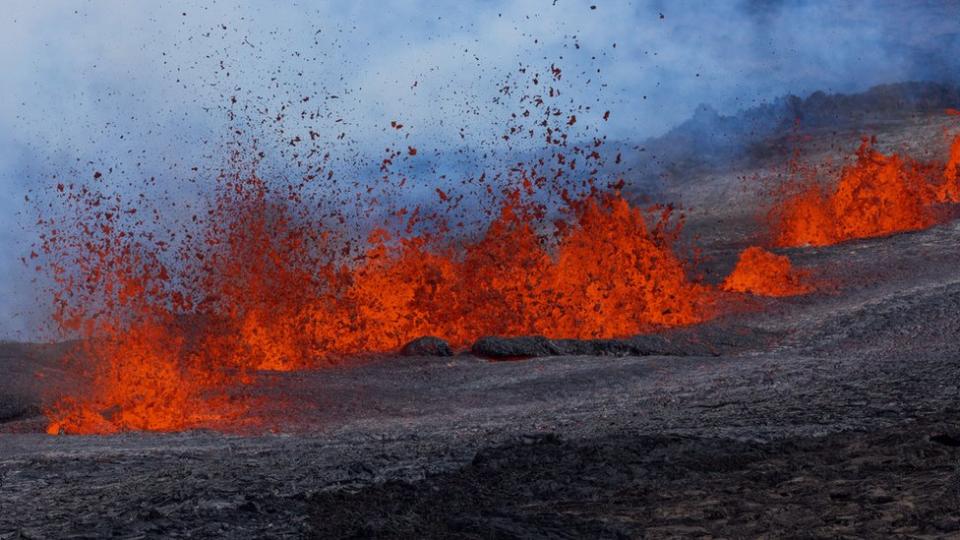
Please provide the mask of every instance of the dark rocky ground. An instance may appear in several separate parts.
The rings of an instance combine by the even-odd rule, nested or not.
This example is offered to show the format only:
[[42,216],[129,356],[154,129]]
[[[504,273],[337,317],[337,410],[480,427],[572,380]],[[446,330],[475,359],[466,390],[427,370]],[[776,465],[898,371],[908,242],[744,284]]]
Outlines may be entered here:
[[[477,453],[469,465],[416,482],[392,481],[353,492],[326,492],[314,497],[313,516],[315,537],[442,538],[574,538],[597,537],[622,538],[691,536],[706,537],[830,537],[944,536],[960,532],[960,438],[943,430],[942,422],[922,420],[905,425],[815,437],[792,437],[771,442],[630,432],[610,434],[588,440],[566,441],[554,436],[528,437]],[[960,410],[944,411],[955,416]]]
[[[6,343],[0,353],[0,538],[221,538],[454,537],[494,538],[667,537],[960,537],[960,221],[926,231],[790,253],[798,265],[819,268],[823,290],[807,297],[747,302],[740,311],[672,338],[642,338],[648,349],[614,350],[627,356],[597,356],[609,349],[563,350],[574,355],[494,362],[471,355],[376,357],[321,371],[263,375],[255,390],[266,399],[254,412],[261,428],[253,433],[128,434],[108,437],[48,437],[37,406],[38,392],[62,379],[55,348]],[[714,229],[711,276],[728,272],[744,239],[719,226]]]

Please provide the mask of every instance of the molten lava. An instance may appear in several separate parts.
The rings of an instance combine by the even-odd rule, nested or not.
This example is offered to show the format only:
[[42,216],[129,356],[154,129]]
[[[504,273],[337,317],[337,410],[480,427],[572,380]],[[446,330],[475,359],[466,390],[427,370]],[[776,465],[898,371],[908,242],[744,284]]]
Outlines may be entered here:
[[721,288],[727,291],[753,294],[762,296],[781,297],[798,295],[810,292],[814,289],[811,279],[811,271],[793,268],[788,257],[772,253],[754,245],[746,249],[742,252],[734,269],[722,284]]
[[[172,430],[229,425],[245,416],[245,403],[231,400],[257,370],[289,370],[322,366],[344,355],[393,351],[421,335],[437,335],[462,348],[482,336],[537,334],[560,338],[624,337],[653,329],[698,323],[712,316],[715,290],[687,277],[688,269],[673,249],[681,226],[666,209],[640,210],[619,195],[623,180],[598,189],[600,170],[610,171],[599,152],[606,138],[588,121],[594,110],[561,97],[562,71],[552,64],[548,73],[521,66],[501,87],[495,105],[507,115],[501,142],[513,156],[540,147],[543,151],[527,163],[504,162],[502,171],[454,181],[425,174],[423,167],[397,171],[425,154],[410,144],[404,123],[391,121],[391,129],[402,136],[402,146],[387,149],[377,178],[342,181],[330,166],[332,156],[319,137],[291,136],[271,152],[283,157],[289,145],[292,174],[280,173],[269,183],[254,172],[265,155],[257,146],[257,126],[281,122],[285,114],[251,118],[228,106],[230,165],[186,198],[154,179],[121,187],[98,170],[88,180],[56,181],[55,201],[40,210],[41,238],[37,268],[50,274],[58,329],[78,344],[71,358],[79,385],[47,408],[51,433],[109,433],[127,430]],[[423,191],[440,197],[435,203],[415,198]],[[320,119],[306,109],[300,118]],[[302,107],[300,98],[284,107]],[[260,107],[242,109],[260,116]]]
[[202,362],[209,359],[191,357],[184,349],[183,332],[172,331],[168,326],[157,322],[145,322],[130,325],[122,329],[108,329],[96,339],[85,342],[81,350],[94,362],[91,388],[79,397],[61,399],[46,412],[51,421],[47,428],[48,434],[71,433],[111,433],[130,430],[168,431],[213,426],[239,417],[243,407],[230,401],[223,393],[223,384],[228,380],[224,373],[204,367]]
[[842,169],[837,183],[833,186],[823,186],[814,180],[800,183],[795,193],[778,204],[771,213],[774,221],[775,244],[779,246],[828,245],[858,238],[874,237],[926,228],[940,222],[945,214],[941,206],[960,202],[960,188],[957,171],[960,160],[960,135],[953,140],[947,165],[924,164],[896,154],[886,155],[872,148],[874,141],[865,139],[858,150],[856,162]]
[[[79,344],[72,356],[86,388],[47,407],[50,433],[110,433],[128,430],[168,431],[200,427],[222,427],[243,418],[246,407],[226,392],[249,381],[255,370],[287,370],[315,367],[349,354],[392,351],[418,336],[437,335],[462,348],[484,335],[543,335],[556,338],[611,338],[702,322],[717,310],[715,289],[687,277],[689,269],[673,249],[681,227],[668,210],[645,211],[630,205],[616,189],[605,194],[586,181],[584,195],[571,197],[561,183],[550,184],[545,174],[503,180],[499,209],[481,229],[454,231],[439,213],[421,216],[420,211],[392,210],[403,226],[357,225],[340,213],[318,214],[316,203],[302,197],[303,185],[272,185],[254,175],[219,177],[206,213],[171,225],[160,219],[167,209],[150,207],[150,199],[141,194],[132,204],[118,194],[98,191],[104,184],[99,172],[91,185],[57,184],[66,214],[40,221],[47,231],[40,247],[54,282],[55,319]],[[901,157],[881,154],[864,141],[855,164],[845,168],[833,190],[810,183],[776,209],[778,245],[823,244],[929,226],[939,220],[938,205],[959,202],[960,137],[956,138],[945,166],[922,165]],[[745,250],[722,290],[774,297],[811,292],[810,272],[793,268],[787,258],[753,247]],[[558,192],[564,204],[547,212],[540,185]],[[441,203],[454,206],[461,198],[442,191]],[[370,231],[365,242],[355,242],[360,230]],[[573,163],[557,156],[560,167]]]
[[[82,335],[76,361],[87,364],[90,390],[57,402],[48,411],[51,433],[108,433],[126,430],[175,430],[223,423],[240,417],[244,407],[225,398],[224,389],[247,379],[251,370],[285,370],[316,366],[342,354],[392,351],[420,335],[440,335],[462,348],[481,336],[540,334],[552,337],[590,338],[628,336],[652,329],[697,323],[711,316],[711,289],[690,280],[672,246],[679,231],[667,210],[652,215],[633,207],[618,194],[595,195],[570,203],[566,219],[558,221],[555,234],[543,234],[544,224],[516,192],[505,199],[499,214],[478,237],[457,239],[426,233],[396,236],[383,229],[374,230],[361,257],[343,256],[333,231],[319,231],[315,222],[298,222],[297,201],[272,199],[264,182],[256,178],[226,182],[203,232],[165,263],[136,230],[113,224],[50,236],[45,250],[73,256],[68,262],[80,271],[60,273],[59,320]],[[85,222],[115,222],[124,205],[104,211],[98,196],[97,211],[80,219]]]
[[[524,142],[507,155],[530,152],[528,146],[545,148],[528,163],[508,163],[500,173],[462,179],[462,185],[411,166],[409,177],[392,169],[424,155],[404,134],[401,148],[388,148],[377,178],[342,182],[328,166],[330,154],[313,135],[285,140],[298,171],[268,182],[255,173],[264,154],[236,141],[229,169],[188,197],[172,196],[154,179],[119,187],[97,170],[87,182],[57,180],[56,200],[41,211],[37,269],[48,271],[58,330],[78,343],[71,357],[78,387],[46,407],[50,433],[111,433],[129,430],[169,431],[202,427],[224,428],[245,419],[249,405],[237,396],[258,370],[292,370],[322,366],[346,355],[394,351],[419,336],[436,335],[461,348],[486,335],[542,335],[554,338],[614,338],[706,321],[719,311],[717,289],[692,278],[675,248],[681,226],[668,209],[638,209],[621,196],[622,179],[600,190],[601,171],[609,171],[599,152],[605,138],[587,122],[595,109],[582,105],[566,111],[566,98],[560,98],[561,70],[552,65],[547,79],[524,67],[500,89],[497,105],[514,101],[501,140]],[[834,188],[809,182],[775,209],[777,245],[825,244],[929,226],[940,219],[938,206],[960,202],[960,137],[955,139],[948,163],[938,167],[879,153],[864,141],[855,164],[844,169]],[[785,297],[813,290],[809,271],[793,268],[787,258],[754,247],[745,250],[721,289],[738,293]],[[410,129],[393,120],[392,131]],[[415,197],[428,192],[434,203]]]
[[[512,203],[507,203],[483,236],[456,251],[430,250],[422,239],[405,240],[392,251],[377,237],[363,264],[353,271],[343,295],[349,302],[323,302],[333,310],[314,320],[315,341],[328,344],[328,350],[343,352],[359,350],[392,350],[420,335],[443,335],[456,346],[465,346],[482,335],[513,335],[540,334],[555,337],[595,338],[631,335],[650,328],[691,324],[706,318],[707,290],[687,280],[684,267],[670,247],[673,232],[666,229],[666,215],[651,228],[642,212],[616,194],[586,199],[551,249],[547,241],[536,234],[528,217]],[[328,323],[345,320],[354,322],[350,333]]]

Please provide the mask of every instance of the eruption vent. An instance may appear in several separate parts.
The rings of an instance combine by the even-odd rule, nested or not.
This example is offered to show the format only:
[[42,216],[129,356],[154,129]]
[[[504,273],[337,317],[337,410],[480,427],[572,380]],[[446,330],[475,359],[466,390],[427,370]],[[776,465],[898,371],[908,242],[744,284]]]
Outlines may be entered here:
[[927,228],[943,220],[947,216],[942,205],[960,202],[960,187],[957,170],[960,163],[960,136],[956,136],[951,146],[949,158],[946,164],[923,164],[897,154],[887,155],[873,149],[874,140],[864,140],[857,152],[856,162],[842,170],[835,186],[824,187],[814,180],[801,183],[798,190],[773,209],[775,241],[778,246],[829,245],[853,239],[873,237]]

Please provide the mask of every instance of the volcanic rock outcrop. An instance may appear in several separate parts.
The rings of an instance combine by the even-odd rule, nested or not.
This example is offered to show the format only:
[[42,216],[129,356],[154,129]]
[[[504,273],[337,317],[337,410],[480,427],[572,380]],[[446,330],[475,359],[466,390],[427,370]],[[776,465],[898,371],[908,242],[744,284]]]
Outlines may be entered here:
[[425,356],[448,357],[454,354],[453,350],[445,340],[434,336],[424,336],[409,342],[402,347],[400,354],[404,356]]

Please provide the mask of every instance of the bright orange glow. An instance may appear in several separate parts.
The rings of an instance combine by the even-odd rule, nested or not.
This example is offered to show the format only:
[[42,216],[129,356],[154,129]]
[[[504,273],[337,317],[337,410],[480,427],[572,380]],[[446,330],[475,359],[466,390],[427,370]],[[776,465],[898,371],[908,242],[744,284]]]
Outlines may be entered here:
[[85,343],[85,352],[94,358],[110,360],[96,363],[91,390],[80,397],[62,399],[46,413],[51,420],[47,433],[112,433],[129,430],[171,431],[217,425],[222,421],[237,418],[242,411],[239,405],[230,402],[222,393],[220,387],[225,378],[218,371],[204,369],[199,362],[192,362],[185,350],[182,335],[159,323],[141,323]]
[[[392,350],[420,335],[442,335],[456,346],[464,347],[480,336],[540,334],[555,337],[587,338],[625,336],[656,327],[696,324],[707,316],[708,289],[688,281],[682,264],[670,247],[671,238],[664,216],[651,231],[643,214],[617,195],[587,199],[577,210],[575,217],[551,250],[513,203],[507,203],[482,237],[464,245],[460,254],[430,250],[423,239],[404,240],[395,251],[385,247],[383,237],[376,234],[364,264],[354,271],[344,295],[349,301],[337,303],[324,298],[323,307],[313,321],[314,341],[327,344],[327,351]],[[339,321],[354,320],[353,330],[344,333]]]
[[[258,370],[290,370],[321,367],[357,354],[391,352],[418,337],[433,334],[462,349],[485,335],[543,335],[559,338],[609,338],[697,323],[714,315],[716,290],[688,277],[688,269],[674,249],[682,221],[663,208],[637,209],[619,195],[624,183],[605,165],[601,151],[606,137],[589,119],[603,120],[589,107],[569,102],[561,69],[552,64],[548,72],[522,66],[500,86],[494,109],[505,114],[498,152],[482,152],[493,171],[456,179],[429,172],[403,121],[389,122],[402,144],[386,148],[377,175],[355,175],[367,164],[339,161],[329,150],[341,147],[311,130],[309,138],[284,136],[284,151],[271,147],[271,159],[292,159],[268,181],[256,174],[266,156],[246,122],[263,125],[259,106],[236,118],[231,107],[228,163],[209,183],[189,185],[152,178],[141,182],[93,171],[92,179],[57,180],[54,202],[41,208],[37,268],[53,277],[54,319],[66,338],[78,338],[72,365],[85,383],[46,408],[51,433],[110,433],[128,430],[176,430],[207,426],[221,428],[243,421],[249,404],[226,398],[245,395],[242,388]],[[527,155],[532,147],[543,150],[527,163],[500,160],[492,154]],[[283,118],[269,114],[270,126]],[[602,189],[602,180],[617,180]]]
[[[245,420],[249,405],[236,397],[257,371],[317,368],[356,354],[391,352],[419,336],[438,336],[463,349],[482,336],[542,335],[553,338],[615,338],[706,321],[720,311],[718,290],[688,276],[690,269],[675,249],[682,221],[663,208],[640,209],[620,196],[623,180],[600,189],[604,137],[586,122],[593,109],[581,106],[567,112],[547,103],[560,99],[561,69],[551,66],[551,82],[522,67],[519,74],[533,80],[524,91],[505,83],[500,97],[517,101],[501,140],[545,146],[545,152],[530,164],[508,164],[501,173],[463,179],[460,187],[447,177],[435,178],[408,162],[423,157],[404,135],[402,148],[388,148],[377,178],[351,181],[335,177],[326,150],[297,137],[289,141],[298,162],[271,183],[254,174],[220,173],[213,184],[197,186],[198,193],[172,193],[153,178],[140,184],[94,173],[93,180],[56,183],[55,202],[41,210],[37,268],[50,274],[55,321],[65,336],[78,344],[70,358],[82,384],[46,408],[50,433],[112,433],[130,430],[170,431],[203,427],[224,428]],[[938,205],[960,202],[960,137],[956,138],[947,164],[934,166],[876,152],[868,141],[861,146],[856,163],[844,169],[836,186],[827,188],[811,181],[774,209],[777,245],[819,245],[929,226],[939,220]],[[750,247],[722,286],[729,291],[782,297],[812,291],[808,271],[793,269],[788,258]],[[228,171],[256,169],[265,152],[251,152],[237,140]],[[404,123],[391,121],[392,131],[404,131]],[[405,173],[390,170],[406,163]]]
[[244,408],[225,399],[223,389],[242,382],[251,369],[287,370],[321,365],[337,355],[392,351],[422,334],[443,336],[457,347],[465,347],[480,336],[541,334],[553,337],[587,338],[627,336],[658,328],[694,324],[711,316],[711,289],[688,279],[684,265],[671,248],[680,226],[671,224],[670,212],[646,213],[628,204],[619,194],[594,195],[572,203],[554,235],[537,234],[535,217],[517,192],[506,198],[499,214],[478,237],[457,242],[426,234],[394,237],[381,228],[372,232],[363,256],[356,260],[329,259],[331,236],[295,222],[291,203],[268,203],[260,180],[252,178],[218,198],[217,217],[192,248],[180,251],[179,274],[162,264],[155,254],[139,255],[145,247],[128,245],[133,235],[118,228],[98,229],[99,249],[88,251],[93,244],[80,240],[82,276],[90,282],[92,294],[74,295],[75,282],[63,277],[61,320],[84,335],[79,355],[92,361],[91,390],[58,402],[48,410],[51,433],[109,433],[126,430],[173,430],[220,424],[237,419]]
[[960,203],[960,135],[956,135],[953,140],[948,160],[944,168],[944,183],[938,188],[937,197],[939,202],[950,203]]
[[783,297],[804,294],[813,291],[810,271],[793,268],[788,257],[772,253],[754,245],[746,249],[742,252],[734,269],[720,287],[727,291],[753,294],[762,296]]
[[886,155],[875,150],[871,140],[864,140],[857,152],[857,162],[842,169],[835,186],[823,186],[813,180],[801,183],[798,190],[777,205],[772,211],[776,246],[828,245],[858,238],[874,237],[926,228],[940,222],[944,215],[941,205],[960,202],[960,185],[957,172],[960,161],[960,136],[954,138],[946,165],[923,164],[896,154]]

